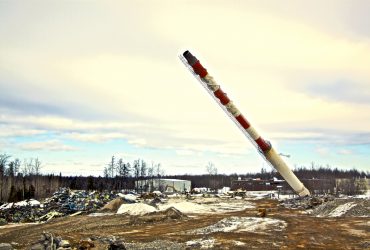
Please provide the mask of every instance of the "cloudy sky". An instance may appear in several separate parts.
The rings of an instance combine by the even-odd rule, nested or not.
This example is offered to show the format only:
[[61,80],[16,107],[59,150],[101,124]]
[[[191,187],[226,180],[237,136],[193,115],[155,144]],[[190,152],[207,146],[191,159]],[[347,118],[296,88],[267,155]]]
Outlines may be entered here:
[[292,166],[308,165],[313,161],[318,164],[370,171],[370,15],[370,0],[285,1],[93,1],[10,1],[2,0],[0,6],[0,152],[20,158],[39,157],[45,173],[82,174],[99,175],[112,155],[131,161],[138,158],[161,164],[167,174],[205,173],[207,162],[213,162],[220,173],[241,173],[258,171],[266,165],[256,151],[179,60],[178,55],[188,48],[199,58],[243,113],[265,138],[269,139],[279,152],[291,155],[288,161]]

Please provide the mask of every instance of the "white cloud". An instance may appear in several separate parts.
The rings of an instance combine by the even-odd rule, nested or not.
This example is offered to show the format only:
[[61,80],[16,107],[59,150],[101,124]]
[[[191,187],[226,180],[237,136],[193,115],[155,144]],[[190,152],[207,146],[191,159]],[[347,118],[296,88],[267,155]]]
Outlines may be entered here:
[[18,144],[18,147],[23,150],[28,151],[74,151],[79,150],[75,147],[73,147],[56,140],[50,140],[48,141],[30,142]]
[[320,146],[318,147],[316,147],[316,152],[320,155],[325,157],[329,155],[331,152],[331,150],[329,148]]
[[338,151],[338,154],[343,155],[352,155],[353,153],[353,151],[348,149],[342,149]]

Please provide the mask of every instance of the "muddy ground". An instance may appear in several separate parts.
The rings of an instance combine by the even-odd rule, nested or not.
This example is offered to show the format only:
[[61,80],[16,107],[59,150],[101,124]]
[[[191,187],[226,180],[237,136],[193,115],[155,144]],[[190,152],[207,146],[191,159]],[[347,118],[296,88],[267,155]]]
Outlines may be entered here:
[[[156,241],[165,242],[156,249],[171,249],[171,242],[173,242],[173,248],[200,248],[200,245],[186,246],[186,242],[197,240],[213,240],[212,248],[219,249],[352,249],[370,249],[370,217],[351,217],[323,218],[306,215],[303,210],[280,208],[276,200],[263,200],[251,201],[256,204],[256,208],[252,208],[241,211],[219,214],[198,214],[173,219],[164,217],[159,219],[144,216],[134,217],[126,215],[109,215],[98,217],[83,215],[71,217],[56,218],[42,224],[32,224],[13,227],[7,227],[0,229],[0,243],[10,243],[18,249],[29,249],[34,242],[38,241],[42,232],[46,231],[70,241],[72,246],[77,247],[80,240],[90,237],[94,240],[95,249],[106,249],[107,245],[100,239],[115,237],[123,241],[135,249],[135,243],[140,244]],[[245,232],[217,232],[204,235],[192,235],[184,232],[204,227],[214,224],[222,219],[233,216],[245,217],[250,216],[255,217],[258,208],[267,208],[267,218],[281,219],[287,223],[287,227],[281,231]]]

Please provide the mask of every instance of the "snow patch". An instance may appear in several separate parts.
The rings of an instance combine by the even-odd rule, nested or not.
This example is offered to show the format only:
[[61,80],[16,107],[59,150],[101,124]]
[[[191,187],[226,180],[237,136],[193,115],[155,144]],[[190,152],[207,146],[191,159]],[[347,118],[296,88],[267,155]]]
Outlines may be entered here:
[[126,194],[118,193],[117,195],[125,200],[133,203],[136,202],[137,198],[138,197],[132,194]]
[[199,247],[203,249],[212,248],[213,248],[216,241],[214,238],[210,238],[206,239],[198,239],[185,242],[188,247],[196,248],[200,248]]
[[16,207],[21,207],[28,206],[35,207],[40,206],[41,203],[39,201],[32,199],[28,200],[24,200],[16,203],[6,203],[0,206],[0,210],[4,210],[12,208],[13,206]]
[[209,208],[208,210],[205,206],[190,202],[184,201],[182,202],[170,203],[162,205],[159,205],[159,210],[165,210],[171,207],[173,207],[183,213],[205,213],[209,212]]
[[259,233],[267,231],[281,231],[287,226],[286,222],[282,220],[269,218],[251,217],[229,217],[225,218],[214,224],[206,227],[192,230],[187,233],[196,234],[208,234],[218,232],[250,232]]
[[238,246],[242,246],[246,245],[246,243],[239,241],[234,240],[234,242],[233,240],[234,245]]
[[328,217],[339,217],[345,214],[351,209],[356,206],[357,206],[357,204],[353,202],[349,202],[339,206],[329,213]]
[[93,217],[97,217],[108,216],[115,215],[115,213],[92,213],[90,214],[87,215]]
[[194,202],[184,201],[179,202],[177,201],[169,201],[167,204],[159,205],[159,210],[164,210],[170,208],[168,207],[173,207],[177,209],[181,212],[186,214],[197,213],[222,213],[236,211],[241,211],[248,208],[254,208],[255,206],[248,202],[243,201],[241,202],[228,202],[230,203],[222,202],[218,202],[215,200],[210,199],[208,200],[202,200]]

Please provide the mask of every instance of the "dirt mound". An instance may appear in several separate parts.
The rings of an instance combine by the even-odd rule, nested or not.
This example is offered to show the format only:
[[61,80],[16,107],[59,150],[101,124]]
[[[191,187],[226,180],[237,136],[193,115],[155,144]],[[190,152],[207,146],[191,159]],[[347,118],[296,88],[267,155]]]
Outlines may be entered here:
[[370,217],[370,200],[364,199],[335,199],[335,200],[324,203],[313,210],[311,214],[318,217],[339,217],[348,216],[357,217],[355,216],[362,217]]
[[105,206],[98,211],[101,212],[115,212],[113,213],[117,212],[117,211],[121,205],[125,203],[121,198],[117,198],[104,205]]
[[188,217],[177,209],[173,207],[171,207],[167,209],[166,210],[153,213],[153,214],[162,215],[163,215],[168,218],[173,219],[180,219]]
[[148,214],[140,216],[136,216],[132,218],[131,219],[131,224],[132,224],[152,223],[156,222],[172,220],[181,220],[188,217],[186,215],[182,213],[174,207],[173,207],[168,208],[168,209],[160,211],[152,212]]

